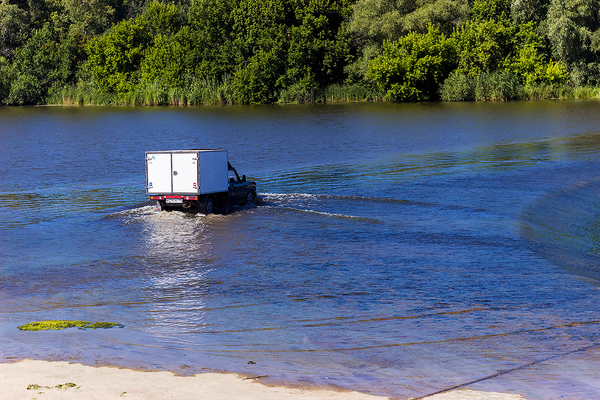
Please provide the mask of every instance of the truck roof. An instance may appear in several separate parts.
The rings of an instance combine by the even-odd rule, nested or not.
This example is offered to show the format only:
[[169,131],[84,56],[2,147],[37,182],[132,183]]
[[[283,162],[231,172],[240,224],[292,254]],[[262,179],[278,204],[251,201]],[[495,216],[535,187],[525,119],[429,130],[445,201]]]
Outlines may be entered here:
[[146,151],[146,153],[170,153],[189,152],[202,152],[223,151],[228,151],[225,149],[183,149],[181,150],[170,150],[150,151]]

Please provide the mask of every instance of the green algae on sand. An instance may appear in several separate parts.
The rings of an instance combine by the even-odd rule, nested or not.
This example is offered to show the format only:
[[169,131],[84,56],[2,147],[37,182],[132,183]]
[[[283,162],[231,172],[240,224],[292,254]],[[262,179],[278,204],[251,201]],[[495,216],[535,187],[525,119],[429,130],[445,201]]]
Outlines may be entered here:
[[97,322],[91,323],[90,321],[72,320],[47,320],[45,321],[33,322],[18,326],[18,330],[29,331],[54,330],[60,330],[68,328],[76,327],[80,329],[98,329],[100,328],[105,329],[114,327],[118,327],[122,328],[124,325],[112,322]]
[[79,389],[81,387],[77,385],[77,384],[69,382],[64,384],[59,384],[53,387],[49,386],[43,386],[36,384],[32,384],[28,385],[27,390],[35,390],[52,389],[54,388],[59,389],[63,389],[65,390],[69,388],[75,388]]

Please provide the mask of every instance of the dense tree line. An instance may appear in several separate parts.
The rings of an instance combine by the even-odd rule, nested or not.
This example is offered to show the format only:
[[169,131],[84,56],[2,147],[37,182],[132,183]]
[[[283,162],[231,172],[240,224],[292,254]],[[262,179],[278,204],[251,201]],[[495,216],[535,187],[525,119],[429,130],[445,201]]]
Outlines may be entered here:
[[516,95],[518,87],[540,85],[554,86],[568,83],[579,86],[600,84],[600,0],[475,0],[471,6],[445,0],[430,1],[415,10],[405,7],[406,3],[375,0],[360,0],[355,7],[371,2],[371,6],[354,13],[351,29],[364,35],[368,44],[363,47],[363,58],[368,59],[365,76],[378,83],[389,99],[400,100],[420,100],[435,99],[439,95],[448,100],[483,99],[488,98],[504,99]]
[[163,2],[144,0],[0,0],[0,103],[13,105],[68,101],[85,103],[206,104],[208,91],[222,103],[254,104],[281,101],[317,101],[328,97],[333,88],[357,92],[356,98],[385,98],[393,101],[496,99],[515,98],[519,88],[596,86],[600,84],[600,0],[181,0]]

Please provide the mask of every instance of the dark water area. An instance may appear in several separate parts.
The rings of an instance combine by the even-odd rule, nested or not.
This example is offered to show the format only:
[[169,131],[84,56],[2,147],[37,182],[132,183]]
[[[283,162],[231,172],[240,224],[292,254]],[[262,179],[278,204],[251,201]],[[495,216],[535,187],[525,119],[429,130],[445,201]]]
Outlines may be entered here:
[[[181,374],[220,371],[269,376],[271,382],[329,385],[399,398],[423,396],[465,383],[472,389],[518,393],[529,399],[571,398],[600,399],[600,126],[600,101],[492,103],[365,104],[186,108],[0,108],[0,362],[29,358],[174,371]],[[187,148],[226,148],[237,171],[256,181],[263,204],[235,209],[226,216],[155,212],[145,193],[144,151]],[[126,325],[122,329],[21,332],[16,326],[46,319],[113,321]]]

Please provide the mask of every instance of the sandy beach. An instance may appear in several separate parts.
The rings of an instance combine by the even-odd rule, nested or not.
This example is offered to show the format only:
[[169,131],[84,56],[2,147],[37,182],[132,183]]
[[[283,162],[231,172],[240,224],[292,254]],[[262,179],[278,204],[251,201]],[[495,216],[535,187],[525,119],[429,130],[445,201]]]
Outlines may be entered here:
[[[13,363],[0,364],[0,399],[5,400],[35,399],[58,400],[134,399],[153,400],[175,399],[184,400],[210,399],[214,400],[227,399],[253,400],[298,399],[315,400],[320,399],[343,400],[372,400],[385,398],[362,393],[313,388],[292,388],[264,385],[258,380],[235,374],[206,373],[187,377],[177,376],[170,372],[149,372],[110,367],[93,367],[65,362],[54,362],[31,360],[26,360]],[[460,399],[479,400],[518,400],[524,398],[519,395],[476,391],[463,389],[427,397],[432,400],[456,400]]]

